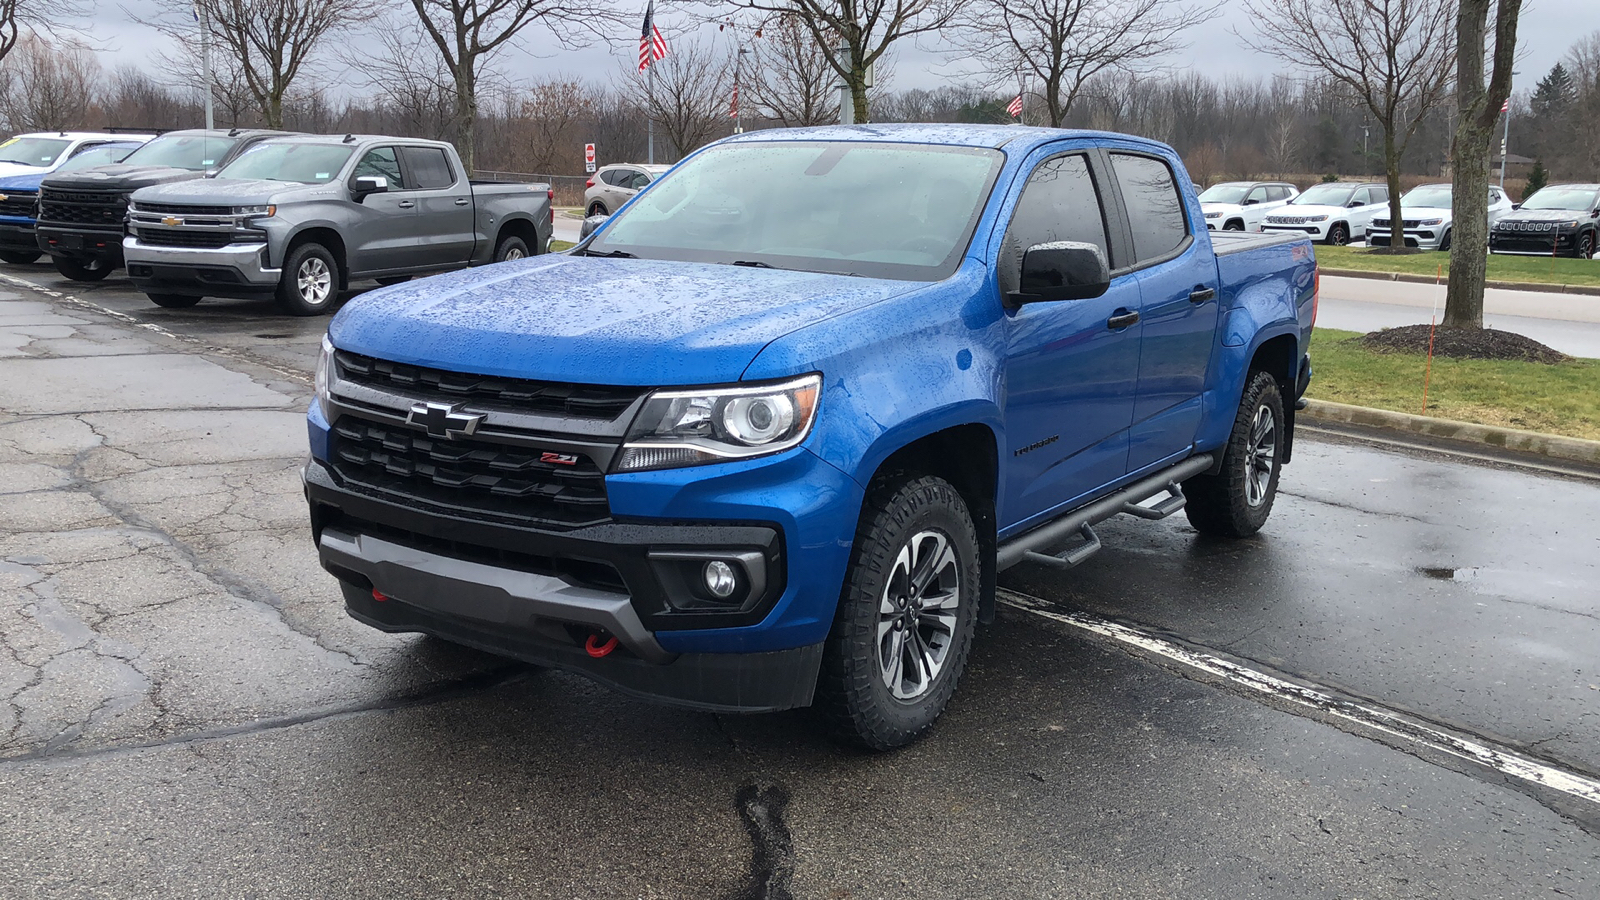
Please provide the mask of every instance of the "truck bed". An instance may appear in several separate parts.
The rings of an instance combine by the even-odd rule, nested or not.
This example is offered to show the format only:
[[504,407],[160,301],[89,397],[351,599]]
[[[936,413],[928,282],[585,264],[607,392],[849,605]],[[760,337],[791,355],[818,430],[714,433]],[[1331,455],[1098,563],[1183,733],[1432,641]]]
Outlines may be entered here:
[[1212,231],[1210,237],[1216,256],[1222,256],[1270,246],[1308,240],[1305,236],[1289,233],[1256,233],[1237,231]]

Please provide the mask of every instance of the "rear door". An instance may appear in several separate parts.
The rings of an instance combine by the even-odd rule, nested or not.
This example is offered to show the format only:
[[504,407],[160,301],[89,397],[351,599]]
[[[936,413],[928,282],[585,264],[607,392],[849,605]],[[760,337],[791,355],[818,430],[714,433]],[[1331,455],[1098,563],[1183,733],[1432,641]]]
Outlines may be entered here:
[[[1116,481],[1125,474],[1128,434],[1137,379],[1140,325],[1121,323],[1139,308],[1139,287],[1134,276],[1118,275],[1105,295],[1094,299],[1031,303],[1009,311],[1005,404],[1004,484],[1000,515],[1009,528],[1027,523]],[[1004,237],[997,260],[1000,295],[1017,287],[1023,253],[1031,246],[1057,241],[1089,242],[1107,253],[1110,266],[1119,266],[1124,249],[1107,238],[1122,231],[1121,222],[1100,199],[1108,195],[1104,157],[1096,151],[1045,152],[1033,165]]]
[[1209,238],[1193,229],[1171,165],[1159,156],[1128,151],[1109,152],[1113,180],[1130,232],[1133,254],[1131,277],[1138,283],[1141,328],[1137,386],[1129,444],[1128,471],[1137,471],[1189,450],[1201,421],[1202,399],[1219,317],[1219,278]]
[[354,216],[344,235],[350,269],[355,274],[406,269],[413,266],[416,243],[416,200],[407,190],[396,146],[379,146],[367,150],[352,170],[347,183],[347,189],[358,176],[379,176],[388,180],[389,191],[368,195],[359,203],[354,203]]
[[428,268],[444,268],[466,264],[471,257],[475,241],[475,217],[470,183],[465,174],[457,170],[442,147],[409,145],[400,148],[401,159],[416,210],[416,266]]

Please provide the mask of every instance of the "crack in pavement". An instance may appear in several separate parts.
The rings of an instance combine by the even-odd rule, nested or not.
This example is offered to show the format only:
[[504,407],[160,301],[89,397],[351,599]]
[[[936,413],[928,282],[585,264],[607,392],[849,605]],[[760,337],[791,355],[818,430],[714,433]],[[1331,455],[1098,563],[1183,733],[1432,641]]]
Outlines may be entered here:
[[731,900],[793,900],[791,885],[795,870],[793,837],[784,819],[789,799],[788,792],[780,785],[761,786],[752,782],[740,788],[734,797],[735,805],[752,843],[752,859],[746,882],[742,889],[732,896]]

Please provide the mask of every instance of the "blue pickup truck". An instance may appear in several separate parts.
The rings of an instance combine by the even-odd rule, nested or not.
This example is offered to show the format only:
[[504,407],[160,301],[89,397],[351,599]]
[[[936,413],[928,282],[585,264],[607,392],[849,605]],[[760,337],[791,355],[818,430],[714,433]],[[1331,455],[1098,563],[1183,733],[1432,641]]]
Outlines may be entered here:
[[321,564],[339,580],[349,614],[383,631],[418,632],[584,675],[636,695],[714,711],[766,711],[815,705],[836,737],[875,750],[905,745],[930,728],[956,688],[978,625],[994,616],[996,574],[1019,563],[1070,568],[1100,548],[1094,524],[1120,513],[1156,520],[1182,509],[1201,533],[1245,538],[1263,527],[1291,449],[1295,408],[1306,387],[1319,276],[1305,237],[1209,233],[1179,157],[1163,144],[1118,134],[1009,127],[909,125],[772,130],[737,136],[700,150],[643,191],[571,252],[444,275],[370,292],[347,305],[331,323],[318,368],[304,483]]

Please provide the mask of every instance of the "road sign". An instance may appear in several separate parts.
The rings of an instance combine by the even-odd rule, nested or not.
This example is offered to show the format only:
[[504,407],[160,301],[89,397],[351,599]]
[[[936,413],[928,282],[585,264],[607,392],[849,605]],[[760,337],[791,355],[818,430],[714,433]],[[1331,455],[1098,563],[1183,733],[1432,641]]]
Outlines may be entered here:
[[595,144],[588,142],[585,146],[585,172],[593,174],[596,170],[596,151]]

